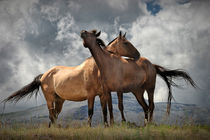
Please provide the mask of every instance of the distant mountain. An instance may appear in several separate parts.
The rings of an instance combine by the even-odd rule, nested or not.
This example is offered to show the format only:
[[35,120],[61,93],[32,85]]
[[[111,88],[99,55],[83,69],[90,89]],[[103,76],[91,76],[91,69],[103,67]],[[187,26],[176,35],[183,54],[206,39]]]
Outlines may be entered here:
[[[191,104],[172,103],[170,116],[167,119],[166,114],[166,109],[167,103],[163,102],[158,102],[160,103],[155,103],[154,117],[153,118],[155,123],[179,124],[187,123],[200,124],[205,124],[210,125],[210,109],[198,107],[197,105]],[[34,122],[32,123],[49,122],[48,115],[48,110],[46,104],[42,105],[38,106],[21,111],[15,112],[7,113],[0,117],[1,121],[14,122]],[[86,122],[88,115],[87,102],[72,102],[66,101],[63,108],[61,113],[59,116],[59,120],[63,122],[71,122],[72,120],[77,121]],[[144,117],[144,113],[142,107],[137,103],[136,99],[129,96],[124,96],[124,111],[126,119],[130,122],[134,122],[138,125],[143,125]],[[97,98],[94,107],[93,124],[97,124],[102,123],[103,119],[100,102]],[[118,107],[117,97],[115,95],[113,98],[113,110],[114,114],[115,122],[121,122],[121,116]]]

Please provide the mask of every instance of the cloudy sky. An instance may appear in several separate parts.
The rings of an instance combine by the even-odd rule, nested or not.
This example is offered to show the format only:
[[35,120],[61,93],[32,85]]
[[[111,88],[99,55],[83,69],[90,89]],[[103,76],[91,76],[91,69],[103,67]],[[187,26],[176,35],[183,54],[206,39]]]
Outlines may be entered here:
[[[32,81],[35,76],[46,71],[50,68],[57,65],[74,66],[78,65],[84,61],[90,54],[89,50],[83,47],[79,34],[82,29],[90,30],[91,29],[97,29],[102,31],[101,38],[107,43],[117,36],[120,30],[127,33],[127,38],[140,51],[141,55],[147,58],[153,63],[173,69],[180,68],[185,69],[193,78],[200,88],[195,90],[181,81],[179,84],[184,85],[183,89],[172,88],[176,102],[192,104],[196,104],[207,108],[210,104],[210,72],[209,74],[210,66],[210,15],[209,13],[210,1],[206,0],[109,0],[50,0],[0,0],[0,100],[2,100],[18,89]],[[46,103],[42,93],[36,101],[34,97],[28,101],[24,100],[15,105],[7,105],[6,112],[20,110]],[[158,77],[155,93],[155,102],[167,101],[167,89],[162,80]],[[0,103],[0,112],[4,106]]]

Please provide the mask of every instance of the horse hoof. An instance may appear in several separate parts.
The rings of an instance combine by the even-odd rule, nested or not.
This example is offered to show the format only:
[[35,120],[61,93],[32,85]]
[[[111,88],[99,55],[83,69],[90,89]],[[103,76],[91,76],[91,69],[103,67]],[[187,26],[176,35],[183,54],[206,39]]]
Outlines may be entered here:
[[52,127],[51,126],[51,122],[49,122],[48,128]]
[[125,123],[126,123],[126,120],[124,119],[120,122]]
[[114,120],[111,120],[110,123],[111,126],[115,125],[114,124]]
[[148,120],[146,118],[144,121],[144,125],[145,127],[148,123]]
[[91,124],[88,124],[88,127],[91,127]]
[[61,128],[62,127],[61,124],[58,124],[58,128]]
[[106,123],[108,122],[104,123],[105,128],[109,127],[108,123]]

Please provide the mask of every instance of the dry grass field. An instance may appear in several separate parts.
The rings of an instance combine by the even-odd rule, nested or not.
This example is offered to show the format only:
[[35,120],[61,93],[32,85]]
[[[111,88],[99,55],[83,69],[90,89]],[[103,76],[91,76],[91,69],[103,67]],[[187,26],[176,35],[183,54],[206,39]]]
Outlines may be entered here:
[[182,139],[187,140],[191,140],[196,139],[194,140],[210,139],[210,126],[182,125],[184,126],[164,125],[149,125],[146,127],[138,127],[128,124],[117,124],[111,127],[105,128],[101,125],[96,126],[91,128],[85,125],[75,123],[74,125],[68,126],[53,126],[49,129],[47,123],[41,124],[22,124],[2,125],[0,129],[0,140],[28,140],[32,139],[47,140],[61,139],[63,140],[68,139],[77,140],[81,139],[90,140],[106,140],[104,139],[113,140],[143,139],[147,140],[160,139],[180,140]]

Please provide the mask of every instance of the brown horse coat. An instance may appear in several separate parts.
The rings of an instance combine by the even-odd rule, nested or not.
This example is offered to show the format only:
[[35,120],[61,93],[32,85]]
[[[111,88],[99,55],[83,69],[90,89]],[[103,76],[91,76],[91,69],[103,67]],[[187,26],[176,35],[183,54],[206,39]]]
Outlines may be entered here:
[[[101,78],[103,89],[103,96],[107,96],[110,91],[117,91],[119,99],[122,108],[122,93],[125,92],[129,92],[129,91],[133,92],[136,97],[138,101],[142,106],[144,110],[145,114],[145,119],[147,123],[148,118],[148,114],[150,111],[150,116],[149,120],[151,121],[154,108],[154,98],[153,100],[156,78],[156,74],[159,74],[163,78],[167,85],[169,89],[168,106],[168,112],[169,114],[172,95],[171,90],[171,85],[174,85],[172,78],[180,77],[188,81],[192,86],[196,86],[194,82],[186,72],[179,70],[169,70],[157,65],[154,65],[144,58],[136,61],[128,59],[124,59],[118,56],[100,48],[100,44],[98,44],[99,40],[98,35],[94,31],[87,32],[89,31],[81,31],[81,36],[84,42],[83,41],[84,46],[88,48],[90,51],[97,64],[101,74]],[[143,94],[146,89],[149,96],[149,108],[147,105],[143,97]],[[103,110],[104,116],[106,116],[106,103],[104,100]],[[107,121],[105,117],[105,122]],[[120,104],[119,107],[120,109]]]

